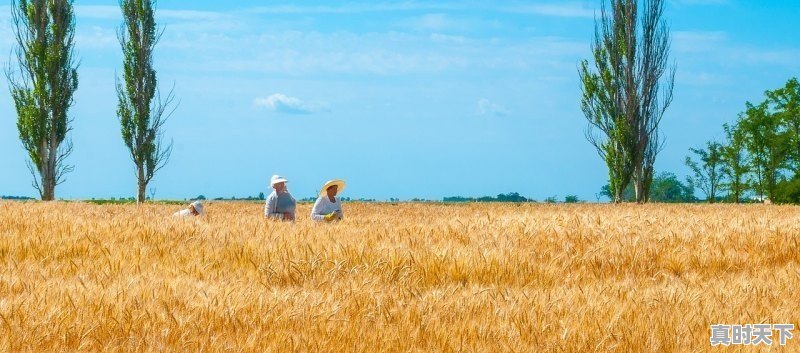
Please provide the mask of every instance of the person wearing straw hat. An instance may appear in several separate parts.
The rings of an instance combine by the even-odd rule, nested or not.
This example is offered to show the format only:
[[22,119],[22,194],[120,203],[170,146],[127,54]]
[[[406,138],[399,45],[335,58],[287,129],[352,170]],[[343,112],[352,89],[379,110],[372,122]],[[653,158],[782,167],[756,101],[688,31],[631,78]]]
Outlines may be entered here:
[[286,184],[288,180],[278,175],[273,175],[270,181],[270,185],[273,189],[273,192],[266,198],[266,202],[264,212],[265,217],[279,220],[294,221],[295,217],[296,201],[289,192]]
[[345,186],[345,182],[341,180],[332,180],[325,183],[322,188],[320,194],[313,207],[311,217],[314,221],[323,222],[330,222],[344,219],[343,218],[343,213],[341,204],[341,200],[336,197],[338,193],[344,190]]
[[191,203],[187,209],[184,209],[173,214],[174,217],[185,217],[204,216],[205,214],[202,202],[198,200]]

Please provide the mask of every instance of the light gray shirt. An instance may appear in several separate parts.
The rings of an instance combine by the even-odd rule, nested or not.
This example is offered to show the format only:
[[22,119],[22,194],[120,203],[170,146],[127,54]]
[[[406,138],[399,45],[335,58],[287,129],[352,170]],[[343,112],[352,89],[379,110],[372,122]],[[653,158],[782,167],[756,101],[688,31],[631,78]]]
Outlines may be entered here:
[[289,212],[294,219],[296,206],[296,201],[289,192],[278,193],[274,190],[266,199],[264,213],[265,217],[280,219],[284,219],[284,213]]

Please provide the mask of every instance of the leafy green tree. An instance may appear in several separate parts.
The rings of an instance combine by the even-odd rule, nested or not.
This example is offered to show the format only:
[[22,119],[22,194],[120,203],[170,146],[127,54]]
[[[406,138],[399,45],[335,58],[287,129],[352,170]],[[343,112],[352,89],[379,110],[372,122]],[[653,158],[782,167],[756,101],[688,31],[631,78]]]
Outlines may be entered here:
[[787,203],[796,204],[800,204],[800,175],[795,175],[792,179],[779,182],[776,188],[776,194],[772,200],[778,203],[789,204]]
[[629,145],[632,137],[620,108],[616,106],[619,95],[612,81],[612,75],[605,59],[607,55],[602,46],[594,49],[595,61],[598,72],[597,74],[590,72],[588,61],[583,60],[581,70],[581,77],[583,92],[582,109],[589,123],[589,127],[586,132],[586,138],[595,148],[606,164],[608,170],[609,186],[609,196],[614,203],[623,202],[623,193],[625,186],[629,184],[633,173],[633,168]]
[[683,184],[673,173],[663,172],[654,178],[651,190],[650,199],[655,202],[674,203],[686,203],[698,201],[694,195],[694,186],[690,184]]
[[738,124],[745,136],[745,144],[749,157],[749,168],[751,172],[750,182],[761,199],[765,197],[774,198],[777,185],[783,176],[783,172],[787,165],[788,155],[788,134],[784,131],[780,115],[770,111],[768,102],[764,102],[758,105],[754,105],[748,102],[744,118]]
[[163,143],[163,127],[174,108],[170,108],[174,97],[171,91],[162,101],[157,86],[156,72],[153,67],[153,52],[161,36],[157,30],[154,15],[156,0],[121,0],[120,4],[123,15],[124,23],[118,34],[124,57],[123,83],[117,82],[118,109],[117,113],[121,126],[122,137],[135,166],[138,186],[137,201],[141,203],[146,201],[145,190],[154,177],[156,172],[165,166],[171,153],[172,144],[167,145]]
[[[636,198],[632,183],[629,183],[623,190],[621,197],[621,201],[628,202],[635,202]],[[600,192],[600,196],[604,196],[608,198],[613,201],[614,200],[613,195],[611,192],[610,186],[611,185],[607,184],[602,187]]]
[[[653,202],[682,202],[686,203],[697,201],[693,193],[695,188],[691,185],[682,183],[673,173],[663,172],[654,177],[650,191],[649,200]],[[628,201],[636,201],[636,196],[631,182],[624,190],[623,200]],[[609,193],[609,186],[606,185],[601,188],[600,194],[610,198]]]
[[787,134],[786,139],[788,159],[788,166],[792,171],[795,176],[800,174],[800,83],[797,78],[792,78],[782,88],[766,92],[767,102],[780,120],[783,129]]
[[[720,157],[723,174],[725,175],[726,185],[733,202],[740,203],[744,194],[747,189],[746,177],[750,170],[747,158],[746,143],[746,137],[738,122],[734,125],[724,124],[723,128],[725,132],[726,142],[721,146]],[[740,114],[739,121],[743,119]]]
[[565,198],[564,202],[567,203],[579,203],[580,201],[580,199],[575,195],[566,195]]
[[690,148],[690,151],[697,156],[698,161],[693,160],[690,156],[686,157],[685,164],[692,170],[694,175],[688,178],[688,183],[697,187],[706,195],[706,198],[709,203],[714,203],[717,198],[717,194],[723,181],[724,171],[724,165],[722,161],[722,145],[716,142],[711,141],[706,143],[706,148]]
[[579,70],[582,87],[582,109],[589,124],[586,136],[606,163],[609,174],[609,186],[615,202],[621,202],[624,189],[632,179],[638,203],[647,202],[653,177],[655,160],[663,145],[659,127],[662,118],[671,101],[675,69],[668,69],[668,59],[670,46],[669,29],[663,17],[664,0],[645,0],[641,2],[634,0],[610,0],[610,11],[606,6],[606,0],[602,0],[600,18],[596,21],[594,42],[592,46],[594,69],[590,69],[588,61],[584,60]]
[[74,58],[75,16],[71,0],[11,0],[12,19],[16,42],[15,54],[19,72],[10,66],[6,71],[12,97],[18,117],[17,124],[21,141],[29,156],[28,167],[34,177],[33,186],[39,193],[42,200],[55,200],[55,186],[64,182],[65,175],[73,170],[72,166],[66,164],[66,159],[72,152],[72,143],[66,136],[72,128],[68,112],[73,103],[73,96],[78,87],[77,65]]

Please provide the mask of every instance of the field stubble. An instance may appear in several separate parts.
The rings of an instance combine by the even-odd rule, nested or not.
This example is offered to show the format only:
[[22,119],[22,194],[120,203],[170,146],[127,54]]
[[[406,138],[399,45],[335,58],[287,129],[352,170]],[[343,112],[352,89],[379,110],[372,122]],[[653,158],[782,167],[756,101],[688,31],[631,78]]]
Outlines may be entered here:
[[[800,208],[720,205],[649,205],[377,204],[346,204],[346,220],[335,225],[315,224],[308,220],[309,204],[299,206],[297,223],[270,222],[261,218],[262,205],[246,203],[209,203],[206,219],[186,221],[169,217],[176,206],[152,205],[101,206],[75,203],[0,203],[0,350],[14,352],[67,351],[146,352],[273,352],[296,351],[321,352],[605,352],[720,351],[709,344],[710,324],[793,323],[800,329],[800,300],[796,293],[800,276]],[[798,350],[798,338],[777,349]],[[730,347],[724,351],[748,350],[743,347]]]

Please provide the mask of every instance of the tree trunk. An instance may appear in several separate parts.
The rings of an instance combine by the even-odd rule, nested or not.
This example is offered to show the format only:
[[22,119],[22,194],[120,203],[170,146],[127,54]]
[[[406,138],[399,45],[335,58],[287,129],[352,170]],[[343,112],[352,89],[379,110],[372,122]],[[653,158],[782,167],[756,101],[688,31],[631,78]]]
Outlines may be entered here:
[[42,165],[40,170],[41,184],[41,195],[43,201],[53,201],[55,198],[55,172],[53,166],[55,164],[53,156],[54,155],[49,146],[44,146],[44,158],[42,158]]
[[641,166],[637,166],[634,173],[634,177],[633,179],[635,196],[637,204],[642,204],[647,202],[645,181],[644,172]]
[[616,204],[618,204],[622,203],[623,199],[623,190],[617,188],[614,193],[614,198],[613,202]]
[[53,201],[53,189],[49,181],[48,172],[45,168],[41,175],[41,185],[42,189],[41,193],[42,201]]
[[138,183],[137,203],[141,204],[146,202],[146,194],[147,182],[145,178],[145,175],[143,166],[137,166],[138,173],[138,177],[137,175]]
[[55,198],[55,185],[53,172],[50,167],[45,166],[41,173],[42,199],[44,201],[53,201]]

